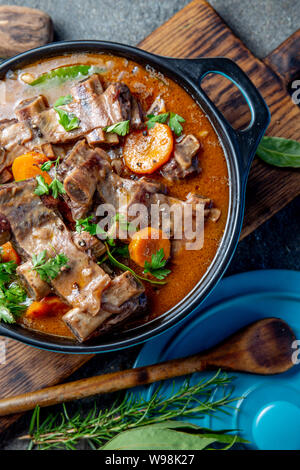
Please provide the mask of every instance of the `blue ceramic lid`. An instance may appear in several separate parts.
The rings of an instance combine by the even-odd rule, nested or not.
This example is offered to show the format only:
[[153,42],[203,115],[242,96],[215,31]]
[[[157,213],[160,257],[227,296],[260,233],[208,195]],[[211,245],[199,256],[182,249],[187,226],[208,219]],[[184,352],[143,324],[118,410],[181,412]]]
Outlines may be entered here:
[[[246,325],[265,317],[278,317],[287,322],[296,334],[296,338],[300,340],[300,272],[279,270],[265,270],[245,273],[232,276],[221,281],[213,293],[181,324],[145,344],[136,360],[135,367],[151,364],[196,353],[215,345],[228,336]],[[239,429],[242,437],[251,442],[247,448],[267,450],[300,450],[300,365],[295,365],[289,372],[273,376],[262,376],[243,373],[234,373],[234,397],[246,397],[235,402],[236,408],[229,415],[219,412],[200,420],[195,419],[192,421],[200,426],[209,427],[215,430],[222,429]],[[155,384],[143,388],[143,394],[149,398],[153,392]],[[171,393],[171,381],[164,383],[163,394]],[[204,374],[194,374],[191,382],[199,380]],[[208,378],[214,373],[204,373]],[[185,380],[180,378],[179,382]]]

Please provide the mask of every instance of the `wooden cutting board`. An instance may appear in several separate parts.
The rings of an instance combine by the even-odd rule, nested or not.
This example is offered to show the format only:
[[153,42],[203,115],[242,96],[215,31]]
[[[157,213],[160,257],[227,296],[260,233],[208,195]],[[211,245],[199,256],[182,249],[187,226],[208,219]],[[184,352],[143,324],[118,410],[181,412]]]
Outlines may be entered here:
[[[272,121],[268,130],[268,134],[300,140],[300,108],[293,103],[287,90],[292,79],[300,78],[300,30],[262,61],[257,59],[231,31],[211,7],[203,0],[195,0],[146,38],[139,46],[151,52],[176,57],[195,57],[226,56],[237,62],[260,90],[270,108],[272,115]],[[9,339],[0,338],[0,363],[2,358],[1,349],[6,349],[6,360],[0,367],[0,396],[3,397],[33,390],[61,382],[93,356],[87,355],[63,355],[35,349],[21,344]],[[242,236],[246,236],[283,207],[300,193],[300,172],[295,170],[273,168],[255,159],[252,167],[248,185],[246,212]],[[218,107],[228,115],[236,127],[245,124],[246,111],[240,96],[228,82],[216,81],[216,77],[211,77],[203,85]],[[4,429],[17,418],[14,417],[0,419],[0,431]]]

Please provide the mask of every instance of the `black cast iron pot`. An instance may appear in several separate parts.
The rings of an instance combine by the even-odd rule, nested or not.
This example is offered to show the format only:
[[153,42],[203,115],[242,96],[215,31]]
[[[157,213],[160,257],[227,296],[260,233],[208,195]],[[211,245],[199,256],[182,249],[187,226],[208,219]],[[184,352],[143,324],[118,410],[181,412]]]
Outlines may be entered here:
[[[0,64],[0,79],[9,70],[13,70],[41,59],[72,52],[104,52],[128,58],[145,66],[149,65],[178,83],[190,94],[208,116],[218,135],[226,156],[230,183],[230,199],[227,223],[223,238],[213,261],[202,279],[182,301],[163,315],[143,325],[127,331],[114,333],[107,337],[101,336],[90,342],[78,344],[66,339],[43,335],[23,328],[15,324],[11,325],[0,323],[0,335],[10,337],[36,347],[66,353],[95,353],[112,351],[132,346],[154,337],[181,321],[199,306],[219,281],[232,257],[237,244],[242,226],[246,183],[251,163],[257,147],[270,121],[269,110],[261,95],[241,69],[232,61],[226,58],[178,59],[157,56],[136,48],[120,44],[100,41],[70,41],[50,44],[21,54]],[[242,92],[251,110],[252,118],[247,130],[235,131],[210,100],[201,88],[201,80],[210,72],[223,75],[231,80]]]

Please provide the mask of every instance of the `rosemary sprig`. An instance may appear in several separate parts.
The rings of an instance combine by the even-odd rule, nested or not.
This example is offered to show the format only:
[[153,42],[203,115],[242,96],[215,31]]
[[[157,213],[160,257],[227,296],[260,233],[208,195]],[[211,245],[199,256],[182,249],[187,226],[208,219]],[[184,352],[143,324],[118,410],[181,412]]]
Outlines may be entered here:
[[[64,449],[75,450],[84,440],[93,449],[100,449],[103,445],[121,432],[147,425],[155,424],[186,417],[194,417],[201,418],[218,410],[228,412],[224,407],[231,407],[231,403],[239,398],[232,398],[232,390],[231,383],[233,378],[219,371],[209,379],[202,379],[193,386],[187,379],[176,392],[174,383],[172,393],[166,397],[162,392],[162,386],[158,386],[149,401],[128,393],[123,400],[116,402],[108,409],[98,411],[95,405],[85,417],[80,411],[70,417],[64,404],[62,412],[55,414],[48,414],[47,418],[41,423],[40,407],[35,408],[30,424],[29,434],[20,438],[30,440],[29,448],[37,447],[44,450],[53,449]],[[224,392],[219,399],[214,399],[214,394],[216,387],[220,387]]]

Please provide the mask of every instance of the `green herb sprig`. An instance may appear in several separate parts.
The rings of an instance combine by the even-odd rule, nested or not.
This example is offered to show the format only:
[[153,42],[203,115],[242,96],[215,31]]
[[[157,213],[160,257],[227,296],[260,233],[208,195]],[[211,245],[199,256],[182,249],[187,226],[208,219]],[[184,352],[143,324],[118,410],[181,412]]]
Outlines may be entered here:
[[97,223],[92,223],[91,221],[94,217],[91,215],[84,219],[80,219],[76,220],[75,226],[75,230],[79,233],[83,231],[85,231],[89,233],[94,236],[99,235],[101,235],[101,240],[106,240],[109,245],[114,246],[115,246],[115,242],[112,237],[111,239],[109,236]]
[[147,115],[148,121],[146,122],[148,130],[154,127],[156,123],[164,123],[168,120],[169,116],[169,112],[165,113],[162,113],[157,115],[151,114]]
[[36,176],[36,180],[38,184],[34,192],[35,194],[40,196],[46,194],[50,194],[50,190],[53,196],[56,200],[60,194],[65,194],[66,192],[63,185],[57,178],[57,168],[59,164],[60,156],[54,161],[47,161],[42,164],[41,170],[49,172],[54,163],[54,177],[50,184],[46,183],[44,177],[40,175]]
[[[35,446],[44,450],[62,449],[75,450],[84,440],[93,450],[100,449],[111,449],[120,448],[120,444],[128,443],[130,449],[139,448],[143,444],[140,438],[137,442],[137,447],[133,447],[133,439],[137,437],[136,431],[139,430],[144,438],[143,448],[152,449],[161,445],[160,432],[167,429],[180,432],[178,450],[187,443],[184,449],[189,448],[190,433],[198,435],[197,446],[201,448],[210,449],[214,443],[225,444],[225,449],[236,442],[245,442],[237,436],[228,434],[228,431],[213,431],[197,427],[186,422],[178,422],[177,419],[201,418],[218,410],[226,412],[226,408],[231,408],[233,403],[238,399],[232,397],[232,378],[219,372],[210,378],[201,380],[193,385],[187,380],[176,390],[174,385],[172,393],[167,397],[159,385],[149,400],[145,400],[142,396],[137,397],[132,394],[126,394],[125,398],[117,401],[107,409],[98,411],[95,405],[84,417],[80,411],[70,417],[64,404],[62,413],[53,414],[47,413],[47,418],[42,422],[40,408],[36,408],[33,414],[29,429],[29,435],[23,436],[19,439],[29,440],[29,450]],[[156,426],[156,441],[149,442],[149,426]],[[219,398],[215,398],[216,387],[220,389]],[[171,441],[165,443],[166,446],[170,445]],[[134,436],[128,432],[135,432]]]
[[163,248],[159,249],[156,253],[152,255],[151,260],[151,262],[145,261],[144,268],[144,273],[149,273],[156,278],[161,280],[168,276],[171,272],[171,270],[165,268],[167,261],[164,257],[165,256]]
[[14,323],[19,316],[28,306],[26,290],[17,282],[16,269],[17,265],[13,260],[8,262],[0,263],[0,321],[7,323]]
[[185,123],[185,119],[179,115],[175,113],[171,112],[166,112],[168,113],[163,113],[156,115],[152,115],[154,114],[147,115],[148,120],[146,122],[147,128],[150,129],[154,127],[156,123],[164,123],[169,122],[167,123],[176,136],[180,136],[183,130],[181,123]]
[[63,268],[68,269],[69,268],[68,263],[68,259],[65,254],[62,253],[58,254],[54,257],[47,259],[47,250],[44,250],[37,255],[32,255],[32,261],[33,269],[38,273],[42,280],[46,282],[50,282],[58,276],[61,272]]
[[57,113],[59,116],[59,121],[58,119],[59,124],[61,124],[67,132],[69,132],[73,130],[78,128],[79,126],[80,121],[78,117],[72,113],[70,114],[66,111],[65,110],[60,108],[61,106],[66,105],[73,101],[73,97],[70,95],[65,95],[67,96],[62,96],[56,101],[54,105],[54,109]]
[[126,121],[122,121],[109,126],[104,127],[103,130],[108,133],[115,133],[121,136],[124,136],[129,133],[130,129],[130,124],[129,120],[124,120]]
[[136,272],[126,265],[117,260],[113,255],[109,248],[107,243],[105,241],[105,244],[107,252],[107,256],[110,262],[117,267],[123,271],[128,271],[137,279],[156,285],[163,285],[167,283],[164,281],[158,281],[138,275]]

